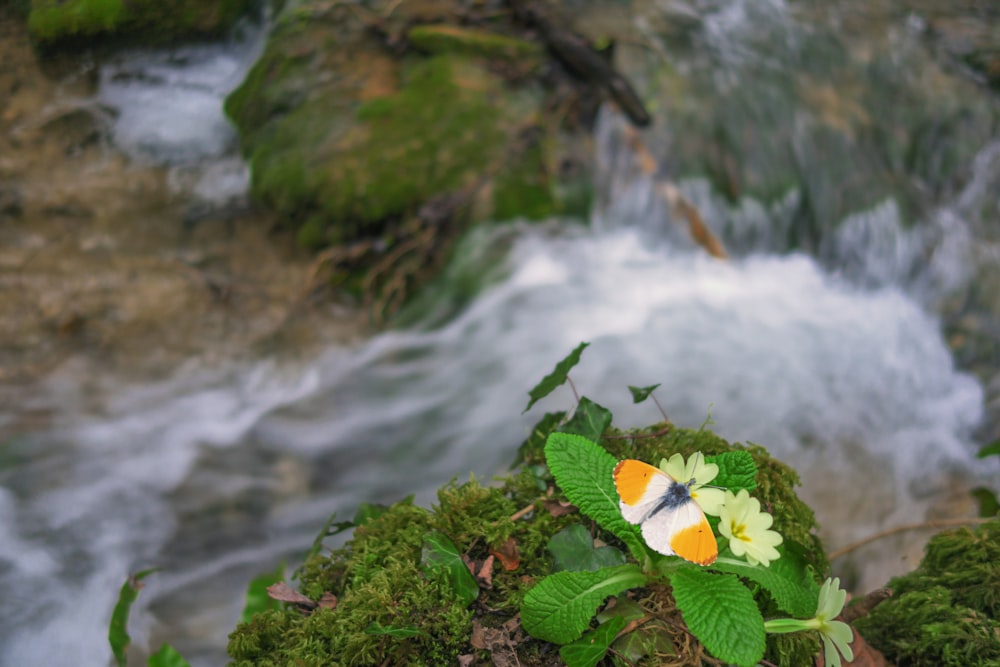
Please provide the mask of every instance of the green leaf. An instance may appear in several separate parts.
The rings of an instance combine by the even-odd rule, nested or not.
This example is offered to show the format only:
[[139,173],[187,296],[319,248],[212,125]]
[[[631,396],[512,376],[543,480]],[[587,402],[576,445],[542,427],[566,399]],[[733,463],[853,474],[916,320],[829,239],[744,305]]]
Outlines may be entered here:
[[625,626],[625,620],[620,617],[613,617],[607,622],[573,642],[562,647],[559,652],[568,667],[595,667],[604,656],[617,635]]
[[804,618],[811,617],[816,611],[818,600],[817,592],[802,584],[803,578],[809,576],[804,572],[796,572],[788,568],[783,570],[775,566],[777,561],[773,562],[771,567],[752,566],[745,562],[720,557],[709,569],[738,575],[755,582],[768,591],[778,606],[793,616]]
[[646,584],[647,576],[633,563],[592,572],[560,572],[548,576],[526,594],[521,609],[523,627],[531,635],[542,640],[563,644],[574,641],[586,630],[597,608],[606,597]]
[[336,522],[335,520],[337,515],[335,511],[328,518],[324,525],[315,538],[309,551],[306,556],[305,561],[320,553],[323,546],[323,540],[327,537],[332,536],[353,528],[355,524],[352,522]]
[[281,563],[274,572],[263,573],[252,580],[248,587],[245,605],[241,617],[241,622],[246,623],[255,615],[271,609],[280,609],[282,604],[268,595],[266,588],[284,579],[284,563]]
[[997,440],[981,448],[976,454],[977,458],[986,458],[990,456],[1000,456],[1000,440]]
[[719,473],[715,479],[711,481],[711,485],[726,488],[735,492],[741,489],[751,491],[756,488],[757,467],[751,455],[745,451],[729,451],[714,455],[705,457],[707,463],[714,463],[719,466]]
[[618,596],[613,605],[610,605],[596,615],[598,622],[603,623],[613,618],[618,617],[622,618],[626,623],[631,621],[640,619],[646,616],[647,612],[635,601],[625,596]]
[[735,576],[714,573],[692,567],[685,567],[677,570],[670,575],[674,598],[688,628],[702,643],[711,654],[726,663],[732,663],[740,667],[754,667],[764,655],[765,645],[764,621],[751,593]]
[[625,521],[621,514],[618,495],[614,486],[613,473],[617,460],[599,445],[581,436],[563,433],[554,433],[549,436],[545,449],[547,463],[556,481],[570,502],[576,505],[581,511],[624,542],[637,560],[644,562],[648,553],[636,527]]
[[582,397],[571,419],[564,425],[557,430],[561,432],[576,434],[591,440],[599,440],[612,421],[612,415],[610,411],[586,397]]
[[120,667],[126,667],[126,652],[130,642],[130,638],[127,632],[127,622],[130,609],[143,585],[142,580],[151,573],[155,572],[157,568],[150,568],[129,576],[123,584],[110,621],[108,638],[116,663]]
[[995,492],[985,487],[976,487],[970,491],[970,494],[977,503],[978,507],[978,516],[984,518],[995,517],[1000,511],[1000,503]]
[[624,554],[616,548],[609,546],[595,548],[593,538],[587,528],[580,524],[572,524],[554,535],[548,542],[547,548],[554,556],[553,571],[594,571],[607,567],[624,564],[626,560]]
[[568,373],[579,361],[582,352],[590,343],[582,342],[566,357],[557,363],[553,371],[542,379],[529,393],[530,400],[523,412],[526,412],[538,401],[566,382]]
[[547,413],[535,424],[530,435],[521,445],[518,450],[517,457],[511,467],[515,468],[529,460],[537,462],[549,434],[557,429],[567,414],[561,411],[553,413]]
[[644,387],[637,387],[629,385],[628,388],[632,395],[634,404],[637,404],[647,400],[654,390],[661,386],[661,384],[657,384]]
[[436,576],[443,577],[449,584],[461,602],[465,605],[470,604],[479,597],[479,588],[478,584],[466,565],[454,543],[446,536],[440,532],[430,531],[423,536],[424,540],[421,555],[421,564],[424,574],[429,577]]
[[190,667],[190,663],[175,649],[165,642],[157,652],[148,657],[148,667]]
[[401,627],[391,626],[385,627],[373,620],[365,629],[365,633],[371,635],[378,635],[389,636],[396,639],[403,639],[426,635],[427,634],[415,627]]

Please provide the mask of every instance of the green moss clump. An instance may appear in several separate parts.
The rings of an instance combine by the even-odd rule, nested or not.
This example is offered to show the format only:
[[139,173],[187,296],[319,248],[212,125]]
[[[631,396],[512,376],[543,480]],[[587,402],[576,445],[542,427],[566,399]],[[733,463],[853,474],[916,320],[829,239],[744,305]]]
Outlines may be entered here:
[[357,110],[357,118],[362,124],[327,168],[318,203],[333,221],[355,219],[380,220],[412,210],[435,195],[456,190],[470,183],[479,169],[496,161],[501,155],[504,134],[498,109],[492,98],[500,93],[498,80],[484,70],[460,58],[440,56],[412,63],[405,68],[402,87],[397,94],[363,103]]
[[922,562],[916,570],[888,583],[894,594],[855,624],[867,641],[882,652],[890,661],[909,667],[975,667],[1000,664],[1000,520],[994,520],[972,530],[965,528],[939,533],[928,542]]
[[421,25],[412,27],[408,32],[407,37],[411,45],[420,50],[433,54],[453,53],[509,61],[521,61],[533,66],[541,64],[545,49],[540,44],[484,30],[445,24]]
[[[338,605],[332,610],[319,610],[306,617],[294,610],[267,612],[239,626],[230,636],[229,650],[233,667],[256,665],[358,665],[381,664],[406,665],[455,664],[458,655],[472,651],[469,644],[475,607],[510,617],[516,615],[524,592],[551,569],[544,547],[549,536],[580,517],[554,517],[542,512],[535,521],[510,521],[510,515],[538,498],[539,490],[530,475],[510,476],[501,487],[484,487],[474,479],[464,484],[451,483],[439,491],[437,505],[430,511],[399,502],[383,514],[356,528],[352,539],[340,550],[310,558],[299,571],[300,590],[317,601],[326,591],[338,596]],[[424,535],[431,530],[446,534],[467,556],[480,562],[513,537],[522,555],[516,571],[495,570],[492,590],[483,590],[478,603],[468,608],[460,603],[445,582],[426,577],[419,565]],[[375,622],[383,628],[404,628],[419,631],[415,636],[396,638],[364,632]]]
[[[613,535],[604,532],[578,513],[549,512],[542,500],[564,500],[558,488],[549,496],[552,480],[543,464],[541,444],[558,419],[558,414],[546,418],[523,448],[524,466],[492,487],[475,481],[448,484],[438,491],[437,502],[429,511],[403,501],[356,527],[352,539],[339,550],[309,558],[298,573],[300,591],[316,601],[329,592],[339,599],[335,608],[317,610],[308,615],[289,609],[264,613],[239,626],[230,637],[229,650],[233,667],[281,665],[455,664],[458,656],[477,653],[470,643],[474,624],[496,630],[518,615],[525,593],[553,571],[547,546],[551,537],[571,524],[583,524],[597,538],[628,552]],[[774,508],[777,530],[802,545],[802,555],[819,571],[826,569],[825,558],[810,530],[816,525],[811,511],[794,496],[795,472],[769,457],[763,447],[732,445],[707,430],[664,429],[661,425],[641,431],[609,432],[603,443],[612,454],[654,460],[678,451],[687,455],[699,449],[707,454],[745,448],[759,465],[757,497]],[[481,589],[479,599],[469,606],[459,601],[447,582],[425,574],[420,564],[424,537],[430,530],[445,534],[466,557],[479,564],[503,552],[506,545],[516,545],[517,557],[511,569],[494,564],[491,587]],[[653,584],[630,594],[631,603],[658,618],[640,638],[653,653],[676,652],[673,664],[701,665],[701,653],[691,649],[691,637],[686,635],[667,586]],[[767,659],[774,664],[790,667],[808,664],[819,649],[813,633],[769,636]],[[553,647],[519,632],[511,645],[522,665],[552,665]],[[380,627],[401,631],[394,637],[365,630]],[[655,664],[656,657],[636,658],[636,664]],[[766,592],[758,591],[759,600],[767,604]]]
[[64,40],[76,40],[110,34],[129,36],[138,39],[165,42],[178,37],[217,35],[229,27],[253,6],[253,0],[216,0],[212,3],[201,0],[56,0],[31,0],[28,25],[31,36],[38,43],[47,45]]
[[522,153],[520,160],[497,177],[495,188],[493,217],[497,220],[505,220],[517,217],[522,217],[532,220],[540,220],[551,216],[560,211],[549,182],[550,176],[544,160],[546,152],[540,143],[536,142]]

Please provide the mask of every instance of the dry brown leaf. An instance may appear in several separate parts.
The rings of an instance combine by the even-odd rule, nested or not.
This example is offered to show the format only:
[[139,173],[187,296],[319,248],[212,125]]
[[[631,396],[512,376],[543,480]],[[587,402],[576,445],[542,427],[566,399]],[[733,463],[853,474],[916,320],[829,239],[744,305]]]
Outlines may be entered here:
[[495,667],[516,667],[520,665],[515,648],[515,644],[506,628],[493,628],[482,626],[479,622],[474,620],[470,640],[470,644],[475,648],[489,651]]
[[493,555],[488,556],[484,561],[476,561],[463,554],[462,559],[481,588],[492,589],[492,576],[493,566],[495,559]]
[[285,582],[279,582],[267,587],[266,591],[269,597],[275,600],[290,603],[314,609],[318,604],[303,594],[293,589]]
[[491,554],[497,557],[500,561],[505,571],[512,571],[517,569],[520,564],[520,557],[516,541],[513,537],[509,537],[503,544],[496,548],[491,550]]
[[543,505],[553,517],[559,517],[577,511],[577,507],[568,502],[555,500],[556,499],[548,499],[543,501]]
[[458,661],[459,667],[469,667],[474,663],[475,656],[471,654],[466,654],[458,656]]

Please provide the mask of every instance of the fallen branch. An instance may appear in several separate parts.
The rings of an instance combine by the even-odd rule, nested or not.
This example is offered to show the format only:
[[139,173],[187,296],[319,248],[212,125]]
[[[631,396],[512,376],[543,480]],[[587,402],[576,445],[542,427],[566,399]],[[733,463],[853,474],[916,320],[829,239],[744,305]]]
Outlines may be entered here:
[[916,530],[932,528],[937,528],[967,525],[979,525],[995,519],[991,518],[965,518],[963,519],[949,519],[935,520],[919,523],[902,525],[887,529],[847,545],[830,553],[827,558],[831,561],[870,543],[895,534]]

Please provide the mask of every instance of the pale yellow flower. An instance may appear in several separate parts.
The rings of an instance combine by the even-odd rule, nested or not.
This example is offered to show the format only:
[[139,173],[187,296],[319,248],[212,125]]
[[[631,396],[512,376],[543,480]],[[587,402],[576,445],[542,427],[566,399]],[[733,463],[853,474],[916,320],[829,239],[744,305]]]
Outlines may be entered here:
[[816,614],[814,618],[805,620],[791,619],[774,619],[765,622],[765,632],[778,634],[809,630],[818,630],[824,649],[824,664],[828,667],[842,667],[841,655],[849,663],[855,658],[850,645],[854,638],[853,632],[848,624],[834,619],[841,614],[846,598],[846,591],[839,588],[839,578],[828,578],[820,588]]
[[718,488],[703,488],[718,475],[719,471],[718,465],[706,462],[704,456],[701,452],[696,452],[685,461],[681,454],[675,453],[668,459],[661,459],[660,468],[676,481],[682,484],[689,484],[690,495],[706,514],[718,516],[724,500],[723,490]]
[[773,560],[779,559],[780,555],[775,547],[783,542],[781,535],[770,529],[774,518],[769,514],[760,510],[760,501],[753,497],[743,488],[736,495],[726,489],[720,515],[719,532],[729,540],[729,546],[734,555],[745,558],[752,565],[760,564],[766,567]]
[[851,662],[854,656],[850,644],[853,640],[853,633],[849,625],[841,621],[834,620],[841,612],[846,600],[846,591],[839,588],[839,578],[828,578],[820,588],[818,607],[814,621],[816,629],[821,633],[821,637],[824,647],[825,665],[832,667],[840,667],[841,663],[838,653],[842,655],[847,662]]

